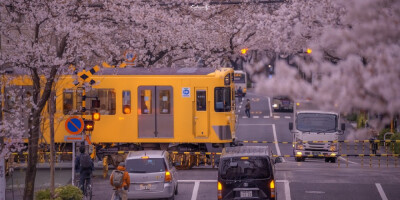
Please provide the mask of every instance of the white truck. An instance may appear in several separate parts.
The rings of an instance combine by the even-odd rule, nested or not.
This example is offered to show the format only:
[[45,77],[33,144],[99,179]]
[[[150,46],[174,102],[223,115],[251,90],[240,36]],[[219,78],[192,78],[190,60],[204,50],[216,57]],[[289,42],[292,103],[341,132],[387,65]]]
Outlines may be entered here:
[[289,122],[289,128],[293,135],[293,153],[297,162],[304,161],[306,157],[321,158],[325,158],[325,162],[330,162],[334,163],[337,161],[338,149],[338,136],[344,133],[345,125],[346,124],[342,123],[339,130],[339,127],[340,114],[336,112],[324,111],[319,110],[318,108],[309,101],[295,101],[293,122]]

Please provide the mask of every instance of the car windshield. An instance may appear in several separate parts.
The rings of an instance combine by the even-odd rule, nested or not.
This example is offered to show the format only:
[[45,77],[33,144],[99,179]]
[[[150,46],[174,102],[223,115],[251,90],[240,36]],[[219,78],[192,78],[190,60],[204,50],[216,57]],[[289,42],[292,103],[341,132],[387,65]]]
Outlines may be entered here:
[[330,132],[336,132],[337,130],[337,116],[333,114],[310,113],[299,113],[297,116],[296,125],[297,123],[297,130],[305,132],[320,132],[318,133],[325,132],[323,133]]
[[149,158],[145,159],[130,159],[126,161],[126,168],[129,173],[149,173],[160,172],[164,172],[166,168],[164,163],[164,159],[162,158]]
[[270,177],[269,160],[265,157],[234,157],[222,159],[220,165],[219,169],[220,177],[223,179],[230,180],[253,179],[265,179]]

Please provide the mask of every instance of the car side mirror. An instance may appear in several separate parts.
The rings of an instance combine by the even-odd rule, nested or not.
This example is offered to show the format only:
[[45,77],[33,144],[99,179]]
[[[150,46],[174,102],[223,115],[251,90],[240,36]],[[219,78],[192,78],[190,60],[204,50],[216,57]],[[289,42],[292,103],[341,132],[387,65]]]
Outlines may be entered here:
[[281,163],[283,162],[283,157],[279,156],[277,157],[276,157],[274,162],[276,163],[274,164]]
[[293,123],[291,122],[289,122],[289,130],[292,131],[293,129]]
[[345,123],[341,123],[341,130],[344,131],[345,131]]

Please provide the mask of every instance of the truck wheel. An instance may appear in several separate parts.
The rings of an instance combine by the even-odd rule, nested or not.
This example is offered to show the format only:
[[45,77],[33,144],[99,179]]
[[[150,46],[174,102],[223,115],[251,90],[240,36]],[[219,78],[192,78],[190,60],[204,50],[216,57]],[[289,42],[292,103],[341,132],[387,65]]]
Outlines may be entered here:
[[329,162],[330,160],[330,158],[325,158],[325,162]]
[[336,163],[337,159],[336,157],[332,158],[331,159],[331,163]]
[[297,162],[301,162],[303,159],[300,157],[295,157],[295,161]]

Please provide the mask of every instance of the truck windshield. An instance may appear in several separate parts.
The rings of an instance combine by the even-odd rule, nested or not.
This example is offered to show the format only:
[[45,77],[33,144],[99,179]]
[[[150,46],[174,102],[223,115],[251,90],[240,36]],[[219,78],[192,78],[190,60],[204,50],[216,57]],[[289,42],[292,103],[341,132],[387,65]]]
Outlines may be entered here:
[[336,132],[337,130],[337,116],[333,114],[310,113],[309,113],[299,113],[297,116],[296,122],[297,126],[297,130],[305,132],[321,132],[325,133]]
[[220,162],[219,172],[221,179],[230,180],[253,179],[265,179],[270,177],[269,160],[263,157],[234,157],[222,159],[221,164]]

